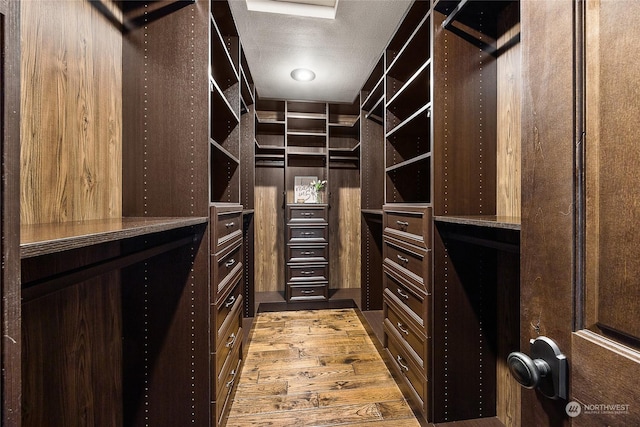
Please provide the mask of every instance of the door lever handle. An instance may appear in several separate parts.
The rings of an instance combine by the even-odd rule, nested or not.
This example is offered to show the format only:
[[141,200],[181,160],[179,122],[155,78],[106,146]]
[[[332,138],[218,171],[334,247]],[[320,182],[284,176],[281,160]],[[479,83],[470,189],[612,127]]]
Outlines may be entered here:
[[556,343],[547,337],[542,336],[530,341],[531,347],[531,357],[521,352],[511,352],[506,360],[510,371],[516,381],[526,388],[530,389],[537,388],[541,391],[543,395],[552,399],[567,399],[567,362],[566,357],[560,350]]

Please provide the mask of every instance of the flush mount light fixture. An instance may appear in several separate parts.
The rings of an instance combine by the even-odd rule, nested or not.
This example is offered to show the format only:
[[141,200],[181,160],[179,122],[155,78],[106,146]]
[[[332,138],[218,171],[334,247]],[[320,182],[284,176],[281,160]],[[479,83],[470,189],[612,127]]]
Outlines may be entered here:
[[335,19],[338,0],[246,0],[247,8],[250,11],[274,13],[291,15],[318,18]]
[[314,72],[308,69],[302,68],[297,68],[292,71],[290,75],[294,80],[302,82],[306,82],[314,80],[316,76]]

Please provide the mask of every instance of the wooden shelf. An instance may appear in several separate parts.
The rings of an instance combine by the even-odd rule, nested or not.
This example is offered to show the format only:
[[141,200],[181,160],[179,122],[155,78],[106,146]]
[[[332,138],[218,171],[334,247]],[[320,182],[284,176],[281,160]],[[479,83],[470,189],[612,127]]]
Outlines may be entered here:
[[[237,53],[227,50],[227,43],[219,28],[213,15],[210,14],[212,39],[211,42],[211,56],[213,63],[211,68],[214,79],[220,82],[235,79],[237,82],[239,79],[239,67]],[[238,47],[238,42],[237,37],[228,37],[228,39],[235,38],[235,43],[229,43]],[[225,57],[224,63],[219,62],[221,57]]]
[[490,215],[472,215],[466,216],[434,216],[434,222],[442,222],[488,228],[495,228],[509,230],[520,230],[521,228],[520,217],[510,217]]
[[361,213],[365,215],[382,216],[383,214],[383,210],[381,209],[361,209]]
[[229,158],[233,163],[240,164],[240,159],[236,156],[231,153],[221,145],[217,142],[213,140],[210,140],[210,141],[214,148]]
[[378,104],[383,100],[384,96],[384,77],[381,77],[375,86],[369,94],[362,104],[362,109],[369,112],[373,111]]
[[429,152],[430,153],[425,153],[408,160],[402,162],[386,168],[386,171],[389,172],[411,165],[412,165],[419,162],[427,160],[431,157],[431,153]]
[[138,217],[94,220],[49,224],[23,225],[20,230],[21,236],[20,252],[21,258],[27,258],[56,253],[129,238],[207,223],[207,217],[154,218]]
[[235,122],[239,123],[240,120],[238,116],[237,109],[233,107],[223,91],[215,79],[211,78],[210,81],[212,97],[212,107],[216,108],[216,111],[221,117],[215,120],[218,121],[225,120],[230,121],[234,120]]

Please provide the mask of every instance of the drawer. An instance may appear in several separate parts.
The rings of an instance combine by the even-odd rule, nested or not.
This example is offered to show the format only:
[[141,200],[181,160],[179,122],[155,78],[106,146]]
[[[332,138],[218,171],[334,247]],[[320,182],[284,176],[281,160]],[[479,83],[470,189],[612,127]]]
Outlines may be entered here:
[[[243,299],[242,295],[239,295],[234,302],[226,316],[220,318],[220,323],[216,324],[216,328],[211,327],[211,340],[213,351],[216,351],[227,344],[229,342],[233,340],[232,336],[242,324],[241,318],[242,312]],[[218,320],[218,314],[221,309],[225,310],[224,306],[217,306],[213,305],[210,307],[212,319]]]
[[327,282],[328,280],[328,264],[324,263],[325,264],[311,264],[297,265],[293,264],[287,265],[287,283],[306,282],[320,282],[318,281]]
[[321,206],[305,205],[299,204],[301,205],[288,205],[287,210],[287,216],[286,220],[288,224],[301,223],[307,223],[314,222],[327,223],[328,211],[326,206]]
[[216,371],[219,372],[223,367],[226,359],[234,348],[237,341],[242,341],[242,315],[240,310],[234,310],[231,315],[231,321],[223,339],[217,344],[216,353]]
[[221,294],[227,289],[234,284],[233,282],[238,274],[242,275],[243,265],[241,261],[243,256],[243,251],[242,240],[239,240],[218,253],[211,256],[212,272],[211,283],[215,290],[215,295],[212,295],[212,302],[216,302]]
[[[234,386],[239,378],[241,365],[241,340],[237,340],[230,353],[225,359],[221,369],[216,371],[217,375],[213,383],[215,388],[214,393],[215,399],[214,404],[216,417],[217,421],[216,425],[220,425],[223,417],[229,407]],[[216,354],[216,359],[219,357]]]
[[383,218],[384,234],[426,249],[431,248],[431,207],[396,206],[390,205],[383,206],[384,213]]
[[420,368],[424,370],[428,363],[428,359],[428,340],[425,335],[425,331],[420,328],[414,321],[402,314],[402,311],[394,302],[385,297],[385,318],[384,322],[390,330],[394,329],[397,335],[408,348],[410,348],[416,361]]
[[420,326],[424,327],[426,318],[428,320],[428,307],[429,299],[427,294],[401,279],[394,271],[385,265],[383,268],[383,277],[384,295],[390,298],[399,305],[400,308],[407,308],[406,312],[415,318]]
[[[212,312],[213,326],[212,324],[213,330],[219,331],[225,323],[229,323],[231,320],[230,315],[236,306],[236,304],[242,297],[243,283],[240,275],[229,292],[225,292],[220,300],[216,304],[212,305],[213,310]],[[213,343],[214,349],[216,346],[216,340]]]
[[231,205],[227,206],[213,205],[210,209],[211,233],[211,240],[210,247],[211,253],[216,253],[237,239],[242,239],[242,205]]
[[328,297],[328,286],[325,282],[324,284],[291,285],[288,286],[288,301],[319,300],[326,300]]
[[385,326],[385,340],[387,343],[387,353],[392,363],[401,374],[412,393],[417,399],[421,407],[425,407],[427,394],[427,382],[424,370],[419,367],[414,360],[403,348],[391,331]]
[[400,271],[405,275],[410,277],[419,287],[427,292],[431,292],[431,253],[430,249],[420,248],[386,236],[383,243],[384,263]]
[[303,262],[307,263],[328,262],[328,244],[319,244],[315,245],[287,245],[287,261],[293,263]]
[[317,243],[328,243],[328,227],[325,225],[304,225],[287,225],[288,237],[288,243],[292,244]]

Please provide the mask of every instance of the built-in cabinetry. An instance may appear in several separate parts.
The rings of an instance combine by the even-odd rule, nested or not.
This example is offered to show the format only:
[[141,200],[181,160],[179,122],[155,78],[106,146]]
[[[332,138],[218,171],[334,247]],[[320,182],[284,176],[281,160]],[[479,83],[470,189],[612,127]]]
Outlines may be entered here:
[[406,386],[405,388],[417,404],[422,414],[428,418],[430,413],[431,398],[429,388],[429,374],[432,360],[430,344],[431,324],[431,295],[432,291],[431,274],[431,229],[432,225],[431,208],[427,206],[392,204],[386,204],[384,208],[384,243],[383,282],[384,286],[383,309],[384,344],[392,365]]
[[[218,425],[228,405],[242,355],[242,316],[246,289],[251,284],[252,247],[242,239],[252,235],[254,118],[253,84],[226,2],[200,0],[181,2],[59,2],[37,1],[0,3],[1,23],[9,61],[3,69],[12,82],[2,86],[10,105],[1,110],[16,112],[2,129],[11,131],[10,149],[3,143],[4,164],[21,165],[19,189],[16,169],[3,178],[3,195],[16,212],[3,213],[3,245],[20,235],[19,267],[6,282],[20,285],[12,291],[15,312],[23,314],[3,322],[6,336],[21,349],[22,358],[7,358],[10,345],[3,341],[3,376],[12,382],[2,388],[7,424],[38,425]],[[21,101],[20,142],[16,130],[18,95]],[[21,74],[17,73],[17,40],[20,36]],[[72,32],[60,32],[60,22],[74,23]],[[16,268],[16,257],[2,263]],[[13,218],[13,227],[5,228],[5,218]],[[20,8],[21,24],[18,28],[16,7]],[[19,223],[13,216],[21,208]]]
[[[342,288],[356,288],[360,287],[359,212],[360,117],[358,103],[342,104],[281,100],[263,100],[258,97],[256,104],[256,153],[255,157],[256,175],[256,227],[260,230],[256,236],[256,247],[265,248],[256,252],[256,276],[262,282],[256,284],[256,292],[277,291],[282,293],[287,301],[313,301],[329,299],[331,287]],[[324,188],[317,193],[311,190],[296,195],[296,185],[307,184],[313,180],[327,182]],[[301,250],[300,245],[321,244],[313,251]],[[314,251],[311,257],[300,256]],[[311,262],[315,268],[307,268]],[[320,248],[323,254],[316,255]],[[307,284],[312,287],[302,289]],[[274,257],[280,262],[275,264]]]
[[431,379],[430,374],[432,359],[431,340],[431,297],[432,291],[431,268],[432,245],[431,172],[431,51],[424,46],[431,46],[431,23],[430,2],[417,1],[412,5],[384,51],[384,187],[383,224],[383,343],[392,367],[402,382],[406,391],[425,419],[431,420]]
[[319,204],[288,204],[287,208],[286,237],[287,244],[286,249],[286,275],[287,279],[286,286],[286,301],[315,301],[328,299],[329,268],[328,221],[328,206]]
[[375,66],[360,92],[361,162],[360,172],[361,190],[361,306],[362,310],[382,310],[382,279],[382,207],[384,203],[384,127],[383,123],[384,113],[384,56],[382,56]]
[[[518,346],[520,174],[520,83],[519,2],[441,1],[415,1],[386,47],[381,64],[375,68],[361,91],[362,167],[363,269],[377,259],[382,246],[383,342],[390,364],[411,400],[427,421],[436,422],[496,417],[507,425],[517,418],[519,389],[509,381],[509,374],[502,363],[512,345]],[[372,291],[377,278],[367,278],[367,285]],[[384,152],[383,158],[375,156],[376,148]],[[382,207],[381,230],[377,219]],[[376,190],[383,183],[383,195]]]
[[214,423],[221,424],[229,404],[241,363],[243,338],[242,323],[243,314],[253,317],[253,231],[255,128],[255,97],[252,79],[229,6],[226,1],[211,1],[210,58],[210,102],[209,106],[210,152],[210,246],[211,362],[212,416]]

